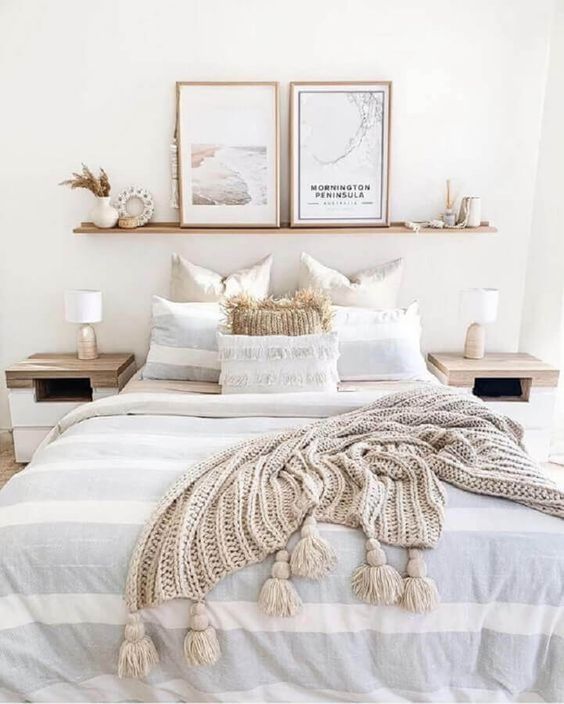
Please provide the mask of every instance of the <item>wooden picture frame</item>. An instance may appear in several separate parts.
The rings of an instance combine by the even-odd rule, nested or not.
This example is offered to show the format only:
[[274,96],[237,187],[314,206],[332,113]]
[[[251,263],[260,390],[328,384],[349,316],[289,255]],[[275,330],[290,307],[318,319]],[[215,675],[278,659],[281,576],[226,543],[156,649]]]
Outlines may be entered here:
[[343,81],[337,82],[290,82],[290,226],[295,227],[388,227],[390,222],[389,203],[390,152],[392,85],[391,81]]
[[176,111],[179,194],[179,223],[182,228],[249,228],[280,227],[280,213],[279,82],[176,82]]

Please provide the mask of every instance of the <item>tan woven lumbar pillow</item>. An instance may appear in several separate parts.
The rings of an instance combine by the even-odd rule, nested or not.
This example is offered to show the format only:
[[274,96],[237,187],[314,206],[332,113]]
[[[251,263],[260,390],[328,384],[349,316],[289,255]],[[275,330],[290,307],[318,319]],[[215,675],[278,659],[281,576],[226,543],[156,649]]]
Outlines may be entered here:
[[322,293],[303,289],[290,298],[268,298],[259,300],[245,294],[237,295],[226,300],[222,305],[225,311],[227,328],[234,335],[260,336],[265,335],[280,335],[295,336],[331,332],[333,315],[330,299]]

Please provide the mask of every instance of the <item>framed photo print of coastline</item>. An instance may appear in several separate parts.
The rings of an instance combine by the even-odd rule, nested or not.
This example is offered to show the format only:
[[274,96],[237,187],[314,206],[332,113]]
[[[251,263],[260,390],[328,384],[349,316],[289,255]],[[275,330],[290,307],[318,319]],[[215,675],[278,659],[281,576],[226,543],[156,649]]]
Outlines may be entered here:
[[279,227],[279,113],[278,82],[177,82],[177,126],[180,226],[187,227]]
[[388,81],[374,82],[294,82],[290,84],[290,119],[291,227],[330,226],[389,226],[389,161],[391,96],[392,84]]

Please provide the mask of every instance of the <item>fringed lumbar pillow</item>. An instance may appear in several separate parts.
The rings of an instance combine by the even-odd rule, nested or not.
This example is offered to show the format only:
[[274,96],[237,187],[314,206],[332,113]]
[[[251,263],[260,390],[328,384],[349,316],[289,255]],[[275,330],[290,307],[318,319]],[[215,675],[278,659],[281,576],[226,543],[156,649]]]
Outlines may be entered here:
[[322,293],[303,289],[290,298],[268,298],[261,300],[245,294],[232,297],[224,302],[223,306],[226,316],[226,327],[233,335],[247,335],[252,336],[275,335],[298,336],[330,332],[332,328],[332,318],[333,314],[330,299]]
[[219,382],[222,387],[222,393],[283,393],[313,391],[336,391],[338,381],[337,360],[339,356],[338,336],[336,332],[296,336],[274,335],[253,336],[247,335],[225,335],[218,332],[218,345],[221,370]]

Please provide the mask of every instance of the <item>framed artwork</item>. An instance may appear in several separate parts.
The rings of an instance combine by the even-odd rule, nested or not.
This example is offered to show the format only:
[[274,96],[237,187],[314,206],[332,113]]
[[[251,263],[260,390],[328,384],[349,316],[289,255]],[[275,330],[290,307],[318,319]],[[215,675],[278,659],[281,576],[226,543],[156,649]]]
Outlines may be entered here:
[[177,128],[180,226],[188,227],[277,227],[279,223],[279,151],[278,82],[237,83],[209,82],[177,82]]
[[290,84],[290,121],[291,225],[296,227],[321,226],[389,226],[389,157],[390,139],[391,81],[375,82],[324,82],[310,83],[294,82]]

